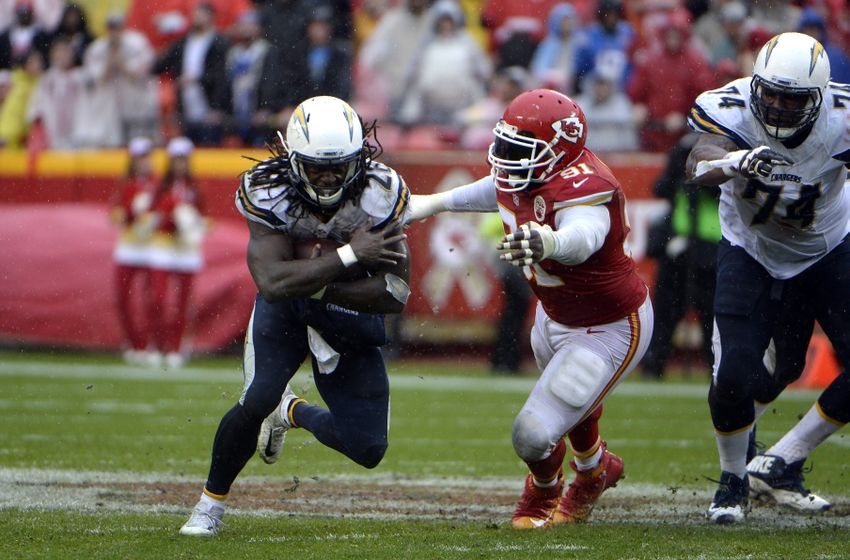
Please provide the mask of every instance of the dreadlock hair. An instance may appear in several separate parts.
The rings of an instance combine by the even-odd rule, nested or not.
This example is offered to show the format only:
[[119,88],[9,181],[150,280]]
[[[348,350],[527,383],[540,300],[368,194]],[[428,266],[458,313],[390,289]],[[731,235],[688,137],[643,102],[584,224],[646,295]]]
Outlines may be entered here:
[[[290,155],[280,136],[276,135],[274,139],[265,145],[271,156],[264,160],[259,160],[249,156],[242,156],[246,159],[256,162],[254,166],[244,173],[251,173],[251,190],[268,189],[279,186],[283,181],[290,186],[295,187],[301,182],[301,178],[293,171],[290,161]],[[361,153],[360,170],[360,176],[349,190],[346,200],[358,200],[367,184],[367,172],[371,163],[383,153],[383,148],[377,137],[377,131],[378,125],[376,119],[365,125],[361,119],[364,140]],[[284,193],[284,198],[289,204],[289,208],[293,217],[297,219],[312,211],[309,204],[296,188],[288,188]],[[370,135],[374,141],[374,145],[369,140]]]

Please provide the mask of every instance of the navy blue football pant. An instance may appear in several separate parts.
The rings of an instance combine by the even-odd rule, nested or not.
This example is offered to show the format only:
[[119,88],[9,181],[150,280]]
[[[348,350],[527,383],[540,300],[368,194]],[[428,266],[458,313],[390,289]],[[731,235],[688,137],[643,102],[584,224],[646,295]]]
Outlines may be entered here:
[[[850,363],[850,242],[846,239],[819,261],[795,277],[785,280],[776,280],[742,248],[733,246],[725,239],[721,241],[718,252],[718,264],[714,311],[720,342],[716,357],[716,371],[709,393],[709,401],[713,423],[718,432],[733,432],[745,427],[754,421],[753,398],[763,390],[760,372],[764,371],[761,358],[777,327],[788,329],[777,340],[777,357],[781,358],[779,347],[784,336],[800,345],[811,336],[812,320],[818,321],[835,349],[839,360],[844,364]],[[850,388],[850,383],[840,379],[823,394],[831,401],[830,416],[850,402],[850,397],[843,396]],[[794,316],[795,311],[799,312],[798,319],[783,324],[783,320]],[[799,348],[789,352],[799,354]],[[778,370],[780,375],[788,375]]]
[[[222,418],[214,439],[211,466],[206,487],[212,494],[227,494],[233,481],[254,453],[261,423],[277,407],[286,385],[307,357],[311,357],[314,382],[328,409],[312,405],[298,405],[294,419],[297,425],[310,431],[321,443],[340,452],[366,468],[373,468],[382,460],[387,447],[389,383],[380,347],[386,342],[383,316],[358,313],[316,300],[300,299],[271,304],[258,295],[245,344],[245,388],[239,402]],[[307,326],[313,327],[341,355],[337,367],[329,374],[321,374],[308,346]]]

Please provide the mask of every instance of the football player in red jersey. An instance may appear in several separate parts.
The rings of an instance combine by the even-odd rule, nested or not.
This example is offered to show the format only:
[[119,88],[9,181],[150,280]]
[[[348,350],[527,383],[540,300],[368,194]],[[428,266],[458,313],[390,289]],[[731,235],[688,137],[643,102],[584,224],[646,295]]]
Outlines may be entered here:
[[[522,93],[510,103],[494,130],[496,138],[489,151],[490,177],[438,194],[413,196],[408,221],[419,220],[443,211],[500,212],[506,234],[499,246],[500,258],[522,268],[539,301],[530,340],[541,375],[513,425],[513,448],[530,468],[521,497],[511,523],[516,529],[531,529],[586,520],[603,491],[617,484],[623,473],[623,459],[608,451],[597,427],[605,397],[632,371],[645,352],[651,336],[653,317],[647,287],[635,271],[635,264],[623,246],[629,230],[622,188],[608,167],[584,145],[589,131],[581,108],[569,97],[551,90],[540,89]],[[568,463],[576,476],[564,492],[563,465],[567,450],[565,438],[569,438],[574,460]]]

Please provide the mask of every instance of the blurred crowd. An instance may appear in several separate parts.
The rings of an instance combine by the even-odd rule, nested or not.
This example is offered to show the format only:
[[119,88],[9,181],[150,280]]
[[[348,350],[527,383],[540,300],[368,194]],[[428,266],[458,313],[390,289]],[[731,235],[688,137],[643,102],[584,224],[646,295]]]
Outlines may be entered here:
[[349,100],[366,120],[379,119],[385,148],[487,148],[491,130],[507,102],[522,90],[543,85],[577,98],[590,124],[589,147],[598,151],[669,151],[684,134],[687,114],[697,93],[750,73],[755,53],[773,34],[800,30],[821,40],[829,54],[834,81],[850,82],[850,10],[844,0],[368,0],[125,0],[116,12],[114,0],[0,0],[0,144],[12,150],[119,148],[140,135],[164,146],[170,138],[185,136],[199,146],[262,146],[277,129],[283,129],[294,106],[305,97],[326,94]]

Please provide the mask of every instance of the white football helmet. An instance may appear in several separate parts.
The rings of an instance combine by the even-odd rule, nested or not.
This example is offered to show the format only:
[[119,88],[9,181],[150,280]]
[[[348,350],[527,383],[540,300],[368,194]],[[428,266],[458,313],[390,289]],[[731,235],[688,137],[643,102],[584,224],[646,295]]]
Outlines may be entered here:
[[789,138],[802,129],[814,123],[819,114],[825,90],[830,80],[830,63],[821,43],[808,35],[793,32],[776,35],[763,46],[755,61],[751,86],[751,109],[756,118],[770,136],[781,140]]
[[[364,171],[364,142],[363,127],[359,117],[349,104],[342,100],[331,96],[318,96],[306,100],[296,107],[288,123],[285,141],[280,137],[288,153],[290,164],[295,176],[294,186],[303,200],[315,210],[329,210],[339,207],[346,198],[351,188],[361,178]],[[330,173],[337,177],[334,181],[321,177]]]

